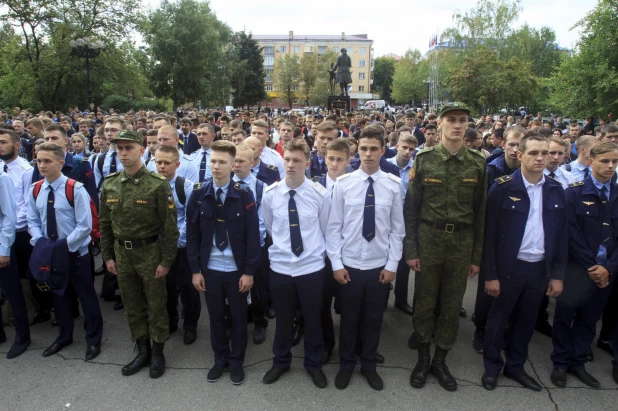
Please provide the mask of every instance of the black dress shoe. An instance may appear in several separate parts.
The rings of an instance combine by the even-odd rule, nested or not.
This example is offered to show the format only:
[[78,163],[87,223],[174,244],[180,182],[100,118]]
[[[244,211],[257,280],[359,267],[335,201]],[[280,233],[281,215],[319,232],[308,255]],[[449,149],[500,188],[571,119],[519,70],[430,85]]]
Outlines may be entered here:
[[504,376],[519,383],[524,387],[532,390],[538,392],[542,390],[542,388],[535,379],[528,375],[525,371],[520,374],[512,374],[505,371]]
[[12,359],[17,357],[24,353],[27,349],[30,344],[31,344],[31,340],[29,340],[22,344],[16,344],[14,343],[7,353],[6,358],[8,359]]
[[590,345],[587,349],[586,356],[586,361],[589,362],[593,362],[594,358],[594,356],[591,348]]
[[33,320],[33,325],[39,323],[41,323],[49,321],[51,318],[51,313],[48,311],[42,311],[35,316]]
[[185,345],[189,345],[196,341],[197,336],[195,331],[190,331],[186,330],[184,334],[183,341],[183,342]]
[[384,356],[379,353],[376,353],[376,363],[378,364],[382,364],[386,361],[385,360]]
[[611,355],[613,355],[613,349],[611,341],[603,341],[599,339],[596,344],[598,348],[610,354]]
[[319,388],[326,388],[327,386],[327,379],[325,375],[321,369],[316,369],[318,370],[308,370],[309,375],[310,375],[315,386]]
[[565,388],[567,379],[566,373],[565,369],[554,368],[551,374],[550,379],[554,385],[561,388]]
[[253,332],[253,340],[254,344],[261,344],[265,341],[266,337],[266,327],[265,327],[261,325],[256,325]]
[[2,327],[0,325],[0,344],[5,343],[7,340],[6,334]]
[[217,365],[213,366],[209,371],[207,375],[207,381],[210,382],[214,382],[218,381],[221,377],[223,375],[224,371],[228,369],[228,365],[226,364],[225,366],[221,366]]
[[48,357],[57,353],[63,349],[65,347],[73,343],[71,341],[67,343],[61,343],[55,342],[45,350],[42,354],[43,357]]
[[497,376],[488,375],[487,373],[484,373],[481,380],[483,386],[486,390],[490,390],[490,391],[495,389],[497,385]]
[[572,375],[579,379],[582,383],[592,388],[600,388],[600,384],[598,380],[588,373],[584,368],[580,370],[567,370],[568,374]]
[[294,331],[292,347],[297,346],[300,342],[304,333],[304,327],[299,325],[294,325]]
[[484,348],[484,332],[475,331],[473,341],[473,349],[475,352],[479,354],[483,354]]
[[113,307],[113,310],[118,311],[124,309],[124,306],[122,301],[119,301],[115,303]]
[[333,350],[331,349],[324,349],[324,351],[322,357],[321,362],[323,365],[328,364],[332,355]]
[[366,378],[369,385],[369,386],[375,390],[382,390],[384,385],[383,386],[383,381],[382,379],[376,371],[368,371],[361,369],[361,374]]
[[96,345],[88,346],[86,353],[85,358],[88,361],[95,359],[101,352],[101,347],[99,343],[98,345]]
[[231,382],[235,385],[239,385],[243,383],[245,379],[245,373],[243,368],[241,367],[233,367],[235,368],[231,368],[230,375]]
[[413,350],[417,350],[419,345],[417,337],[415,333],[416,332],[413,332],[408,341],[408,347]]
[[55,319],[51,322],[51,326],[54,327],[58,326],[58,324],[56,320]]
[[274,366],[268,371],[267,371],[263,378],[263,382],[266,384],[271,384],[275,382],[285,373],[290,369],[289,367],[285,368],[278,368]]
[[465,318],[467,315],[467,311],[462,307],[461,307],[459,312],[459,316]]
[[344,369],[340,369],[337,375],[335,381],[335,387],[341,390],[346,388],[349,384],[353,371],[353,370]]
[[171,334],[177,331],[178,330],[178,326],[177,323],[173,323],[175,324],[169,324],[169,333]]
[[400,310],[406,314],[412,316],[414,315],[414,311],[412,307],[408,304],[407,303],[401,304],[395,303],[394,306],[395,308]]
[[614,381],[618,384],[618,368],[613,368],[612,375]]
[[268,319],[274,319],[276,317],[276,313],[274,309],[275,308],[269,308],[266,314]]
[[551,338],[553,333],[553,329],[552,327],[547,320],[543,320],[536,323],[535,330],[538,332]]

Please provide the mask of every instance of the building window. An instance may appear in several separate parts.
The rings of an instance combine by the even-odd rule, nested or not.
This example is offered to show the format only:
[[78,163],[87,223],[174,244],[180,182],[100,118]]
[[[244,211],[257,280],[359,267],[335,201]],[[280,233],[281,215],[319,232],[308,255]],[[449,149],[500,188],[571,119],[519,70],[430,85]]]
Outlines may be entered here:
[[364,92],[365,90],[365,86],[359,86],[359,92]]
[[299,89],[299,87],[297,86],[292,86],[292,91],[298,91]]
[[264,48],[264,53],[269,54],[273,54],[274,50],[273,46],[267,46],[265,47]]
[[286,53],[287,51],[287,50],[286,46],[281,46],[280,45],[279,50],[282,53]]
[[318,53],[320,54],[324,54],[326,53],[328,48],[326,47],[328,46],[319,46],[318,49]]
[[274,57],[270,56],[266,56],[268,57],[264,57],[264,65],[266,66],[270,66],[274,65]]
[[373,58],[371,61],[371,67],[373,70],[375,61]]
[[366,48],[364,47],[360,47],[360,54],[366,54]]
[[304,52],[307,53],[313,53],[314,51],[314,46],[304,46]]
[[365,74],[366,73],[363,72],[359,73],[359,80],[365,80]]
[[373,82],[374,78],[374,73],[372,72],[370,76],[370,78]]
[[266,91],[271,91],[273,90],[273,86],[271,85],[266,85],[265,88]]
[[364,60],[360,60],[359,63],[359,67],[365,67],[366,65],[366,61]]
[[271,77],[273,75],[274,71],[274,69],[265,69],[265,74],[267,77]]
[[332,51],[336,53],[339,53],[339,48],[338,46],[334,46],[333,48],[332,46]]
[[299,54],[300,52],[300,46],[294,46],[294,52],[295,54]]

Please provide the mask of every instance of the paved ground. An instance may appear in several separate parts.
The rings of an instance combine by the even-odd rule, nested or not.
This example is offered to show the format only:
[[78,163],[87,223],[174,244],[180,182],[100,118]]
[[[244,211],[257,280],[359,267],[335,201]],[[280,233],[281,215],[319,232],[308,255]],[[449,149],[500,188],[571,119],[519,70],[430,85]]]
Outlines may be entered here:
[[[458,343],[448,357],[448,363],[459,384],[458,392],[450,393],[443,390],[431,375],[425,388],[418,390],[409,386],[409,375],[416,361],[416,353],[408,349],[406,341],[411,331],[411,318],[390,307],[385,315],[380,352],[386,356],[386,363],[377,369],[384,379],[385,389],[380,392],[373,391],[359,373],[355,373],[347,390],[339,391],[334,386],[334,378],[338,370],[336,354],[324,369],[329,381],[329,387],[322,390],[314,387],[302,366],[302,344],[294,349],[293,369],[277,383],[267,387],[260,380],[271,365],[271,347],[274,330],[274,322],[269,326],[267,342],[259,346],[249,342],[246,363],[247,380],[240,386],[232,386],[227,375],[215,384],[206,383],[206,374],[213,361],[208,335],[207,313],[203,311],[198,330],[198,340],[191,346],[183,345],[181,331],[174,334],[166,346],[167,372],[161,379],[151,380],[146,369],[132,377],[122,377],[119,369],[133,358],[133,346],[123,314],[112,310],[112,304],[103,302],[102,307],[105,324],[102,354],[92,362],[84,362],[85,347],[81,318],[76,321],[75,344],[66,348],[58,355],[47,358],[41,358],[42,350],[54,340],[57,331],[47,323],[32,328],[33,344],[25,354],[14,360],[4,359],[9,343],[0,346],[0,410],[191,410],[195,409],[224,410],[298,410],[321,409],[356,410],[410,410],[607,410],[616,409],[618,388],[611,378],[611,356],[594,348],[595,360],[587,369],[601,381],[602,389],[593,391],[570,378],[566,389],[555,388],[549,381],[551,340],[541,334],[534,334],[527,371],[539,379],[545,390],[539,393],[526,390],[503,378],[499,380],[499,387],[493,392],[485,391],[479,383],[482,372],[482,357],[471,350],[473,327],[469,319],[462,319]],[[463,306],[472,314],[476,279],[471,279]],[[14,331],[7,329],[10,339]]]

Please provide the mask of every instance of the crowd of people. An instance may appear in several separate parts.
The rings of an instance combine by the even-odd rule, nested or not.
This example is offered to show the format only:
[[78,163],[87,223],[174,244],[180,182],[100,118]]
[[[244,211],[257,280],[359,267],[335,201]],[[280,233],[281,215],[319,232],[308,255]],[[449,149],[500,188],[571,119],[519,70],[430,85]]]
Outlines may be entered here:
[[[250,111],[179,109],[174,113],[79,111],[31,113],[16,107],[0,129],[0,290],[10,306],[16,336],[6,358],[13,359],[24,353],[31,342],[30,326],[54,320],[59,335],[41,355],[48,358],[73,342],[73,319],[83,313],[86,333],[86,361],[100,355],[103,326],[99,298],[113,302],[115,310],[124,310],[137,354],[121,371],[127,377],[149,366],[150,377],[159,378],[165,371],[164,344],[182,320],[184,344],[196,342],[203,292],[209,318],[209,334],[214,360],[206,379],[214,383],[229,369],[232,384],[242,384],[250,321],[255,345],[265,342],[269,320],[275,319],[272,368],[262,377],[265,384],[276,383],[291,367],[291,348],[304,341],[304,367],[315,385],[323,389],[329,384],[323,370],[338,343],[339,367],[334,383],[339,390],[347,388],[356,364],[372,389],[384,389],[375,365],[385,360],[378,350],[384,312],[394,288],[394,307],[411,317],[409,346],[419,354],[409,384],[421,389],[431,373],[446,391],[458,388],[445,359],[456,342],[467,279],[478,275],[472,348],[484,357],[483,387],[496,389],[499,373],[536,392],[542,387],[524,368],[534,329],[552,338],[552,384],[565,388],[568,374],[596,389],[601,383],[586,371],[599,318],[603,325],[596,345],[614,356],[612,378],[618,383],[618,287],[614,278],[618,268],[618,186],[616,182],[618,127],[612,123],[565,124],[561,118],[482,116],[475,122],[464,103],[450,103],[429,114],[410,109],[383,113],[307,111],[306,115]],[[100,296],[96,296],[94,274],[104,276]],[[547,311],[550,297],[557,299],[552,322]],[[333,322],[333,309],[341,317],[337,339]],[[414,296],[408,296],[410,272],[414,272]],[[8,339],[0,322],[0,344]]]

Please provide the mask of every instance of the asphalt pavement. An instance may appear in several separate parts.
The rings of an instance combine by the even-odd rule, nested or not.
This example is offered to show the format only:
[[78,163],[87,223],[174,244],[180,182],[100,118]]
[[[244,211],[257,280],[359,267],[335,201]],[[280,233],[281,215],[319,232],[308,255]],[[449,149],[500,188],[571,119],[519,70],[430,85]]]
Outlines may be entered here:
[[[198,340],[188,347],[182,343],[182,329],[172,335],[165,348],[167,367],[165,375],[159,379],[149,379],[147,368],[132,377],[123,377],[119,369],[134,358],[133,345],[123,311],[112,311],[113,304],[101,300],[104,322],[102,354],[91,363],[84,360],[86,346],[84,340],[83,317],[76,319],[74,343],[52,357],[42,358],[42,351],[55,340],[57,331],[49,322],[32,326],[32,344],[27,352],[14,360],[5,359],[10,343],[0,345],[0,411],[73,410],[331,410],[618,410],[618,387],[611,377],[611,356],[593,346],[595,360],[586,368],[601,381],[601,390],[590,389],[569,375],[566,389],[555,388],[549,378],[552,369],[550,359],[551,339],[535,332],[531,343],[527,371],[543,385],[543,392],[532,392],[503,377],[499,379],[497,389],[489,393],[481,386],[480,379],[483,372],[482,357],[471,349],[474,328],[469,318],[473,310],[477,279],[470,279],[463,305],[470,315],[461,319],[457,344],[447,357],[447,363],[458,382],[458,391],[449,393],[439,386],[435,377],[429,375],[427,385],[421,390],[409,386],[410,373],[416,362],[417,354],[406,346],[412,329],[412,318],[393,308],[394,295],[385,314],[379,351],[387,360],[377,367],[386,387],[380,392],[371,389],[357,367],[348,389],[341,391],[334,387],[334,379],[338,369],[337,346],[330,363],[323,368],[330,382],[326,389],[316,389],[302,365],[302,343],[293,349],[294,358],[291,370],[273,385],[262,384],[262,377],[271,366],[275,320],[270,322],[266,343],[255,346],[251,340],[252,324],[249,325],[249,340],[245,364],[246,380],[241,386],[232,386],[227,373],[216,383],[206,382],[206,374],[214,362],[209,338],[207,313],[204,305],[198,328]],[[13,329],[6,328],[9,341],[14,337]],[[554,307],[553,300],[549,308],[551,317]],[[334,316],[337,333],[339,317]],[[410,298],[414,282],[410,281]],[[97,277],[97,289],[102,277]]]

